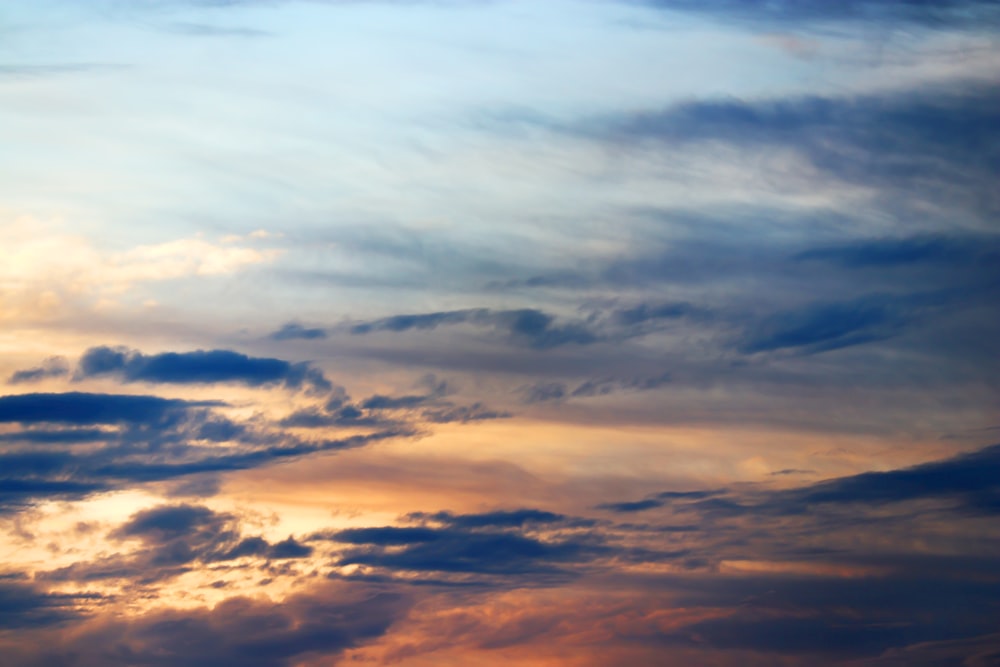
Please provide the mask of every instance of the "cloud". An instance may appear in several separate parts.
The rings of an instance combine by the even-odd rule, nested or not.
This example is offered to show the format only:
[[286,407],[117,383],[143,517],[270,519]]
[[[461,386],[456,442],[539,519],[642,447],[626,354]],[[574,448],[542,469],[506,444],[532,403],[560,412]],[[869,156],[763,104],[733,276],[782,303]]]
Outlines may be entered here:
[[328,583],[305,594],[292,595],[279,602],[241,597],[230,598],[213,607],[184,610],[160,609],[138,614],[99,617],[68,634],[40,639],[24,637],[17,655],[13,653],[8,664],[14,667],[42,664],[70,664],[80,667],[125,667],[143,663],[163,667],[208,667],[235,663],[244,667],[292,667],[308,657],[322,656],[331,660],[343,651],[381,636],[406,613],[412,603],[406,596],[374,590],[357,591]]
[[785,505],[860,504],[877,505],[928,499],[949,499],[958,503],[963,511],[987,514],[1000,514],[1000,444],[940,461],[934,461],[905,469],[882,472],[870,472],[820,483],[792,491],[777,494],[772,502],[780,506]]
[[610,377],[586,380],[571,388],[562,382],[541,382],[522,388],[522,403],[530,404],[558,402],[571,398],[583,398],[608,395],[614,393],[628,391],[647,391],[652,390],[671,382],[671,373],[663,373],[655,376],[624,378],[618,378]]
[[[149,396],[72,393],[59,394],[26,394],[0,397],[0,422],[19,424],[22,430],[5,433],[0,445],[24,443],[36,446],[11,450],[0,446],[0,513],[20,510],[44,499],[78,499],[97,492],[126,488],[145,483],[175,480],[259,467],[316,453],[358,447],[382,439],[411,436],[414,431],[401,424],[387,429],[338,439],[300,439],[263,422],[232,422],[212,410],[225,404],[209,401],[195,402]],[[108,426],[103,429],[85,429],[80,426]],[[51,424],[68,428],[49,428]]]
[[259,536],[243,537],[236,516],[216,512],[204,506],[182,504],[159,506],[136,513],[125,523],[110,533],[109,538],[114,541],[137,540],[141,546],[128,554],[107,556],[36,574],[37,579],[50,582],[83,582],[110,579],[122,579],[148,584],[174,578],[200,565],[249,558],[282,560],[304,558],[312,555],[312,548],[292,538],[273,544]]
[[31,429],[0,434],[0,443],[6,442],[15,443],[30,443],[42,445],[63,445],[82,444],[106,441],[115,437],[116,432],[92,428],[88,429],[74,428],[56,429],[35,428]]
[[[896,470],[867,472],[851,476],[841,477],[791,489],[771,491],[702,490],[685,492],[667,491],[642,500],[599,504],[598,508],[620,513],[629,513],[667,507],[678,511],[725,516],[758,515],[807,515],[824,507],[855,506],[876,509],[886,505],[935,500],[949,502],[949,511],[972,516],[987,516],[1000,513],[1000,444],[948,458]],[[782,475],[804,471],[784,470],[774,474]]]
[[131,423],[145,424],[161,422],[194,407],[219,406],[220,402],[203,401],[197,402],[138,395],[123,395],[70,392],[66,393],[40,393],[0,396],[0,423],[53,423],[75,425],[116,424]]
[[314,392],[329,392],[334,387],[320,370],[307,363],[294,363],[274,358],[258,358],[227,350],[201,350],[180,353],[172,352],[150,355],[120,347],[101,346],[88,349],[81,358],[75,376],[77,380],[105,376],[119,377],[125,382],[137,382],[183,384],[198,384],[235,382],[251,386],[279,384],[291,389],[305,388]]
[[580,134],[621,145],[677,146],[703,142],[722,142],[749,150],[778,149],[795,151],[825,178],[833,177],[856,185],[899,191],[919,200],[977,210],[988,216],[1000,209],[1000,200],[990,186],[1000,164],[1000,151],[990,141],[1000,116],[997,111],[999,98],[995,86],[925,92],[838,98],[817,96],[756,101],[733,99],[683,102],[663,109],[616,115],[581,127]]
[[[366,549],[350,550],[341,555],[337,562],[340,566],[361,565],[395,571],[476,574],[558,574],[563,572],[559,565],[586,560],[595,547],[591,542],[569,539],[556,542],[546,542],[520,535],[504,533],[472,533],[439,530],[438,539],[409,543],[401,550],[387,548],[398,544],[385,544],[377,542],[377,537],[371,536]],[[357,539],[349,534],[348,539]]]
[[694,501],[721,495],[723,491],[696,491],[684,492],[670,491],[657,494],[653,497],[642,500],[599,504],[596,508],[618,513],[634,513],[664,507],[677,502]]
[[480,308],[417,314],[399,315],[350,325],[349,332],[355,335],[361,335],[384,331],[399,333],[414,330],[429,330],[444,326],[466,324],[489,328],[507,335],[512,342],[538,349],[547,349],[569,344],[586,345],[598,342],[602,339],[582,322],[555,324],[555,317],[536,309],[494,310]]
[[642,0],[643,4],[659,9],[694,12],[722,19],[735,19],[765,24],[780,24],[815,22],[913,23],[936,27],[955,25],[971,26],[983,21],[995,20],[998,16],[998,9],[992,0],[944,0],[940,2],[925,2],[921,0],[849,0],[833,3],[816,0],[709,0],[702,2],[695,0]]
[[796,349],[816,353],[889,338],[899,333],[915,315],[916,311],[912,304],[914,300],[884,295],[871,295],[850,302],[834,303],[815,303],[798,309],[776,313],[753,325],[740,346],[740,350],[748,354],[785,349]]
[[0,267],[0,281],[5,287],[2,297],[0,315],[5,321],[22,322],[26,320],[57,319],[65,314],[68,308],[99,303],[104,307],[120,303],[123,296],[139,285],[190,277],[206,278],[230,274],[273,261],[281,253],[277,250],[260,249],[246,245],[216,243],[197,237],[134,247],[121,252],[108,252],[98,248],[87,238],[65,234],[59,229],[34,219],[22,218],[0,228],[0,244],[9,250],[9,260]]
[[648,303],[643,302],[627,308],[615,310],[612,314],[614,320],[624,326],[633,326],[656,320],[670,320],[689,316],[698,313],[699,309],[686,302],[670,302]]
[[[577,529],[592,527],[594,523],[536,509],[520,509],[458,516],[449,512],[409,514],[405,519],[423,524],[419,526],[385,526],[369,528],[355,528],[313,535],[310,539],[357,546],[340,552],[336,562],[340,567],[358,565],[391,575],[406,572],[424,577],[428,574],[445,578],[432,581],[469,583],[465,575],[524,576],[524,582],[542,583],[552,576],[563,578],[573,573],[566,566],[588,562],[606,553],[607,549],[599,538]],[[530,535],[529,531],[562,529],[558,537]]]
[[34,368],[17,371],[12,374],[8,380],[8,384],[17,384],[35,382],[45,379],[65,376],[69,374],[69,365],[65,358],[61,357],[50,357],[44,361],[42,365]]
[[793,258],[804,261],[828,261],[850,268],[889,267],[913,265],[942,264],[948,266],[976,264],[987,265],[1000,259],[1000,238],[988,235],[950,235],[936,234],[896,238],[885,238],[867,239],[812,248],[799,253]]
[[411,513],[407,518],[414,520],[428,520],[463,529],[488,528],[522,528],[529,525],[559,524],[574,523],[570,518],[564,515],[536,509],[519,509],[508,511],[497,511],[484,513],[455,515],[449,512],[440,512],[432,514],[418,513]]
[[353,426],[380,427],[391,427],[414,420],[435,423],[464,423],[509,417],[510,413],[490,409],[480,402],[462,406],[444,398],[454,393],[455,389],[444,381],[440,381],[433,375],[426,375],[420,382],[426,393],[395,396],[375,394],[353,404],[346,392],[335,393],[324,406],[304,408],[296,411],[281,420],[281,426],[300,428],[347,427]]
[[479,402],[468,405],[443,405],[439,407],[425,409],[420,416],[427,421],[438,424],[449,423],[466,423],[479,421],[509,418],[513,416],[511,412],[491,409]]
[[25,631],[34,628],[59,625],[84,618],[76,606],[83,600],[99,597],[93,594],[69,594],[47,593],[32,583],[17,581],[6,581],[0,576],[0,631],[17,630]]
[[295,340],[312,340],[325,339],[327,335],[326,331],[321,328],[307,328],[297,323],[291,322],[285,324],[279,329],[269,335],[268,338],[278,341]]

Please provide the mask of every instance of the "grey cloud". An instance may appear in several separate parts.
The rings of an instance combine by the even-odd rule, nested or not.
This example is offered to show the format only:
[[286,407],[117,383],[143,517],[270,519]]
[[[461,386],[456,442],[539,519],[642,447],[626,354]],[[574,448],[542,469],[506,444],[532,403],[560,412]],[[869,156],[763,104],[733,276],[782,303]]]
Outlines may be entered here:
[[70,392],[66,393],[41,393],[0,396],[0,422],[29,424],[36,423],[54,423],[74,425],[137,423],[161,423],[195,407],[222,405],[217,402],[195,402],[151,396],[140,396]]
[[758,150],[770,147],[795,150],[825,175],[850,182],[905,192],[910,199],[956,206],[988,216],[998,211],[1000,201],[990,185],[1000,168],[1000,153],[992,140],[998,120],[996,87],[985,87],[850,98],[809,97],[752,102],[737,100],[694,101],[659,110],[618,116],[597,123],[583,131],[594,137],[624,145],[652,142],[670,146],[705,141],[718,141]]
[[66,359],[62,357],[52,357],[45,360],[42,365],[34,368],[20,370],[13,373],[8,380],[8,384],[16,384],[36,382],[44,379],[67,376],[69,373],[69,365]]
[[274,559],[294,559],[308,557],[313,549],[291,537],[274,545],[260,537],[243,537],[238,519],[230,514],[216,512],[204,506],[182,504],[159,506],[136,513],[127,522],[110,533],[109,538],[116,541],[137,540],[141,546],[134,551],[83,562],[37,574],[37,579],[53,582],[82,582],[106,579],[127,579],[148,584],[173,578],[188,571],[197,565],[247,558]]
[[800,26],[816,23],[821,25],[836,22],[867,24],[917,24],[934,27],[962,26],[972,27],[984,21],[989,22],[1000,18],[1000,10],[992,0],[946,0],[931,2],[920,0],[844,0],[833,3],[817,0],[641,0],[642,4],[659,9],[697,13],[718,19],[747,21],[774,29],[780,29],[795,25]]
[[15,630],[25,631],[34,628],[61,625],[82,619],[84,615],[77,608],[82,601],[101,597],[94,594],[69,594],[47,593],[34,584],[17,578],[9,579],[0,576],[0,631]]
[[814,303],[798,309],[774,314],[753,325],[740,347],[743,352],[752,353],[786,349],[796,349],[816,353],[885,339],[897,334],[918,312],[913,303],[916,299],[879,295],[871,295],[850,302],[834,303]]
[[72,665],[76,667],[129,667],[139,664],[161,667],[211,667],[236,663],[244,667],[291,667],[307,656],[334,659],[343,651],[380,637],[407,612],[412,603],[406,596],[374,590],[358,591],[328,584],[305,594],[291,595],[280,603],[242,597],[229,598],[214,607],[185,610],[160,609],[128,617],[102,617],[78,628],[75,633],[46,638],[34,643],[32,637],[26,637],[22,647],[30,650],[11,657],[10,667],[26,667],[30,665]]
[[[20,423],[20,429],[7,433],[0,443],[29,444],[33,447],[0,451],[0,512],[18,511],[44,499],[76,499],[98,492],[153,482],[167,482],[258,467],[311,454],[361,446],[377,440],[412,435],[412,430],[401,424],[379,431],[337,439],[301,439],[282,432],[265,423],[235,423],[212,411],[212,402],[190,402],[147,396],[72,393],[60,394],[30,394],[0,397],[0,422]],[[232,446],[219,449],[218,442],[232,442]],[[102,424],[113,428],[78,428]]]
[[442,326],[465,324],[489,328],[508,335],[511,341],[538,349],[547,349],[569,344],[586,345],[600,341],[601,337],[582,322],[556,323],[555,317],[536,309],[494,310],[479,308],[461,310],[416,314],[401,315],[350,325],[349,332],[355,335],[368,334],[383,331],[398,332],[435,329]]
[[308,328],[300,324],[293,322],[285,324],[279,329],[270,334],[268,338],[278,341],[293,340],[314,340],[325,339],[327,335],[325,330],[321,328]]
[[273,358],[256,358],[228,350],[200,350],[178,353],[172,352],[150,355],[120,347],[100,346],[87,350],[80,360],[75,378],[79,380],[94,377],[108,376],[119,377],[125,382],[138,382],[180,384],[197,384],[235,382],[253,386],[279,384],[292,389],[306,388],[315,392],[328,392],[335,388],[320,370],[307,363],[295,363]]

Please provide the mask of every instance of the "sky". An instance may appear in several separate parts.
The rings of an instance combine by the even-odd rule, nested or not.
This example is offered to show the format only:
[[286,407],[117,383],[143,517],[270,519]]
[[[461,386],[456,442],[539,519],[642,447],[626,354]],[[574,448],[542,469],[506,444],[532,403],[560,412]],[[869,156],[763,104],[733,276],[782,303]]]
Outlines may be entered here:
[[0,663],[10,667],[608,666],[986,666],[1000,663],[1000,2],[989,0],[42,0],[0,0]]

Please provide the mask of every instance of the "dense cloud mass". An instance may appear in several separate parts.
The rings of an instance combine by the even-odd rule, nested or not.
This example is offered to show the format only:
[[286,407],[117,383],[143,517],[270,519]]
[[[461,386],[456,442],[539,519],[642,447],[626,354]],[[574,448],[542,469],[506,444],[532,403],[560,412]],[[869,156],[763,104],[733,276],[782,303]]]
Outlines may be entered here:
[[5,5],[0,57],[0,467],[0,661],[3,667],[649,666],[804,667],[982,666],[1000,664],[1000,188],[1000,3],[990,0],[643,0],[528,2],[333,2],[160,0],[137,3],[40,1]]

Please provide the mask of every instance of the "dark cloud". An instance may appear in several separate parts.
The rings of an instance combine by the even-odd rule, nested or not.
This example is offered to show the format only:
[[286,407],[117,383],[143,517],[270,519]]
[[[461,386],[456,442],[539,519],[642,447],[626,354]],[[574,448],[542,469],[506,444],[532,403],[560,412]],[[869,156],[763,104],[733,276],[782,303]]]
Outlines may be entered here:
[[518,510],[456,515],[449,512],[440,512],[431,514],[419,513],[413,513],[407,516],[412,520],[428,520],[463,529],[486,528],[519,528],[534,524],[564,524],[571,522],[570,518],[564,515],[536,509],[518,509]]
[[395,571],[509,575],[518,574],[556,574],[564,572],[560,565],[589,560],[597,548],[592,540],[568,539],[550,542],[510,533],[479,533],[442,529],[438,539],[409,543],[401,550],[387,547],[399,545],[378,543],[373,536],[368,548],[347,551],[340,556],[338,565],[361,565]]
[[117,433],[99,429],[85,428],[68,428],[59,430],[41,429],[24,430],[10,433],[0,434],[0,443],[8,442],[13,443],[58,444],[80,444],[105,441],[115,437]]
[[584,397],[604,395],[621,391],[646,391],[655,389],[671,381],[671,373],[665,373],[658,375],[623,379],[609,378],[588,380],[580,384],[570,392],[570,397]]
[[418,314],[397,315],[368,322],[362,322],[352,325],[349,330],[352,334],[358,335],[371,333],[380,331],[403,332],[415,329],[433,329],[439,326],[457,324],[486,322],[490,316],[490,311],[486,309],[469,309],[463,310]]
[[523,400],[526,404],[530,404],[557,401],[566,397],[568,390],[565,384],[561,382],[542,382],[526,387],[523,391],[524,395]]
[[432,423],[461,423],[510,417],[509,413],[490,409],[479,402],[468,405],[459,405],[444,398],[454,393],[455,389],[444,381],[439,381],[433,374],[423,377],[420,384],[426,393],[395,396],[376,394],[354,403],[345,392],[332,396],[323,407],[311,407],[298,410],[287,416],[280,422],[282,426],[300,428],[351,427],[391,427],[415,418]]
[[[222,404],[207,402],[190,402],[146,396],[68,393],[64,394],[30,394],[0,397],[0,422],[17,422],[26,428],[4,434],[0,442],[33,446],[19,449],[0,449],[0,513],[20,510],[42,499],[77,499],[93,493],[153,482],[179,481],[262,466],[315,453],[357,447],[380,439],[411,436],[413,430],[398,424],[389,429],[338,439],[302,439],[290,435],[261,422],[236,423],[209,409]],[[50,423],[72,427],[108,424],[116,429],[36,428]],[[231,443],[220,449],[218,442]]]
[[614,503],[606,503],[598,505],[598,508],[620,513],[624,513],[639,512],[651,509],[663,507],[666,504],[661,500],[652,498],[638,501],[629,501]]
[[[742,491],[712,490],[681,492],[668,491],[641,500],[599,504],[597,508],[622,513],[628,513],[666,507],[676,510],[716,516],[768,516],[797,515],[806,516],[825,507],[846,506],[874,509],[884,505],[934,500],[947,502],[948,511],[958,515],[985,516],[1000,514],[1000,444],[908,468],[879,472],[868,472],[779,491]],[[773,474],[783,475],[810,471],[784,470]]]
[[788,504],[793,506],[829,504],[862,504],[873,505],[928,499],[947,499],[957,503],[964,511],[989,514],[1000,514],[1000,444],[940,461],[934,461],[906,469],[881,472],[872,472],[823,482],[803,488],[777,494],[771,502],[780,505]]
[[219,665],[240,665],[244,667],[291,667],[307,657],[324,656],[331,659],[343,651],[379,637],[407,612],[411,604],[408,598],[397,594],[368,590],[359,594],[350,589],[327,584],[306,594],[293,595],[280,602],[238,597],[228,599],[214,607],[189,610],[158,610],[139,615],[98,618],[69,634],[34,642],[32,637],[24,637],[23,646],[31,648],[21,659],[14,653],[6,664],[16,667],[43,665],[72,665],[76,667],[129,667],[140,664],[161,667],[215,667]]
[[913,265],[941,264],[951,267],[958,265],[989,265],[1000,260],[1000,237],[970,235],[962,236],[937,234],[897,238],[876,238],[823,246],[803,251],[796,255],[794,259],[832,262],[851,268],[888,267]]
[[50,378],[67,376],[69,373],[69,365],[65,358],[61,357],[51,357],[44,361],[42,365],[34,368],[17,371],[12,374],[8,380],[8,384],[15,384],[35,382]]
[[421,414],[422,418],[432,423],[466,423],[478,421],[510,418],[514,415],[509,412],[490,409],[481,403],[477,402],[470,405],[458,406],[450,404],[424,410]]
[[15,580],[9,581],[0,576],[0,631],[13,630],[22,630],[63,624],[81,619],[83,615],[78,609],[79,602],[100,597],[92,594],[68,594],[46,593],[33,584]]
[[821,352],[889,338],[899,333],[915,314],[914,299],[879,295],[871,295],[850,302],[834,303],[814,303],[798,309],[773,314],[752,326],[740,347],[743,352],[752,353],[786,349],[797,349],[809,352]]
[[394,396],[374,395],[361,402],[360,407],[364,409],[407,409],[416,407],[434,398],[428,395],[414,395]]
[[699,313],[699,309],[687,302],[662,302],[660,303],[640,303],[630,307],[616,310],[612,313],[612,317],[623,326],[634,326],[655,320],[676,319]]
[[657,639],[667,644],[695,644],[729,650],[752,649],[770,655],[807,655],[824,664],[839,664],[842,659],[881,655],[891,648],[919,642],[962,639],[992,631],[990,616],[996,607],[992,599],[998,591],[995,580],[978,587],[973,582],[902,576],[821,577],[795,574],[772,575],[745,575],[726,578],[697,576],[670,580],[678,595],[677,604],[713,608],[723,613],[717,617],[692,623],[677,631],[661,634]]
[[2,396],[0,400],[0,423],[55,423],[75,425],[138,423],[157,423],[197,406],[222,405],[217,402],[194,402],[150,396],[140,396],[69,392],[65,393],[40,393]]
[[571,388],[562,382],[543,382],[521,388],[522,400],[525,404],[532,404],[563,401],[564,399],[603,396],[619,392],[652,390],[671,382],[671,373],[663,373],[655,376],[624,378],[610,377],[586,380]]
[[723,494],[724,491],[693,491],[685,492],[671,491],[659,493],[652,497],[642,500],[599,504],[595,508],[620,513],[628,513],[639,512],[664,507],[678,502],[702,500]]
[[330,534],[327,538],[348,544],[376,544],[389,546],[398,545],[406,545],[434,541],[443,538],[442,532],[438,529],[423,527],[387,527],[349,529]]
[[148,584],[173,578],[199,565],[249,558],[282,560],[305,558],[312,554],[312,548],[290,537],[283,541],[273,544],[258,536],[243,537],[238,518],[228,513],[220,513],[203,506],[183,504],[160,506],[136,513],[127,522],[110,533],[108,537],[115,541],[137,540],[141,546],[135,551],[100,558],[37,574],[38,579],[53,582],[73,581],[77,582],[110,579],[127,579]]
[[445,381],[439,380],[431,373],[421,378],[419,385],[426,390],[425,393],[396,396],[374,395],[363,400],[360,405],[365,409],[408,409],[430,403],[441,403],[442,398],[454,393],[455,389]]
[[313,552],[313,548],[297,541],[294,538],[290,537],[282,541],[274,544],[270,546],[266,553],[267,557],[273,559],[296,559],[309,557]]
[[300,339],[301,340],[316,340],[326,338],[327,334],[325,330],[321,328],[307,328],[300,324],[292,322],[284,325],[279,329],[267,337],[273,340],[280,341]]
[[[631,502],[601,504],[599,508],[624,513],[656,510],[657,517],[687,518],[687,524],[622,524],[604,529],[604,537],[613,544],[615,530],[626,531],[634,540],[676,544],[691,570],[687,575],[641,576],[636,585],[668,591],[673,606],[703,609],[707,617],[684,623],[678,628],[651,632],[643,640],[664,646],[686,646],[734,651],[751,650],[768,656],[807,656],[812,664],[836,664],[849,659],[873,658],[860,664],[882,664],[876,656],[907,655],[913,646],[936,642],[963,643],[966,638],[983,637],[995,630],[998,586],[996,513],[1000,512],[998,470],[1000,445],[903,469],[860,474],[784,490],[769,490],[752,485],[724,490],[664,493]],[[643,562],[661,562],[671,556],[656,549],[627,551],[619,548],[618,558],[636,558]],[[725,564],[748,563],[748,568],[722,569]],[[611,578],[626,586],[627,576],[615,574]]]
[[349,404],[338,407],[331,411],[314,407],[301,409],[294,412],[281,420],[280,425],[285,427],[302,428],[354,427],[388,427],[397,426],[401,423],[397,420],[381,416],[377,410],[364,410],[353,404]]
[[1000,10],[993,0],[843,0],[839,2],[826,2],[822,0],[695,0],[640,0],[646,5],[661,9],[699,13],[721,19],[749,21],[773,26],[809,22],[913,23],[941,27],[951,25],[974,25],[983,21],[993,21],[1000,17]]
[[124,382],[137,382],[187,384],[199,384],[233,382],[254,386],[277,384],[293,389],[305,388],[317,392],[333,391],[333,386],[320,370],[307,363],[295,363],[273,358],[257,358],[227,350],[200,350],[182,353],[171,352],[150,355],[120,347],[101,346],[90,349],[81,357],[75,377],[79,379],[106,376],[120,377]]
[[599,335],[581,322],[572,322],[556,325],[556,317],[536,309],[494,310],[480,308],[419,314],[399,315],[352,325],[349,329],[350,333],[360,335],[383,331],[402,332],[413,330],[430,330],[443,326],[465,324],[488,328],[507,335],[512,342],[538,349],[547,349],[569,344],[584,345],[595,343],[601,340]]
[[[467,579],[454,580],[452,576],[478,575],[507,577],[524,576],[524,583],[542,583],[552,576],[564,577],[573,575],[568,566],[589,562],[607,552],[601,539],[590,533],[577,530],[593,527],[594,522],[535,509],[522,509],[478,514],[412,513],[405,519],[423,524],[418,526],[386,526],[350,529],[313,535],[312,540],[324,540],[356,546],[339,553],[338,565],[362,565],[388,574],[405,572],[418,573],[423,579],[430,572],[435,580],[470,583]],[[529,533],[539,530],[548,531],[560,529],[559,535],[540,536]]]
[[608,119],[587,130],[592,135],[624,145],[647,142],[675,145],[716,140],[751,149],[779,148],[796,151],[826,176],[868,186],[899,190],[911,198],[993,214],[1000,208],[1000,198],[992,186],[996,172],[1000,172],[1000,150],[994,140],[1000,117],[1000,98],[995,87],[848,98],[811,97],[749,102],[733,100],[687,102],[658,111],[640,112]]

